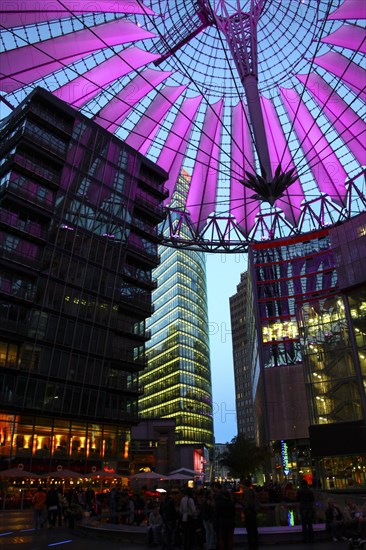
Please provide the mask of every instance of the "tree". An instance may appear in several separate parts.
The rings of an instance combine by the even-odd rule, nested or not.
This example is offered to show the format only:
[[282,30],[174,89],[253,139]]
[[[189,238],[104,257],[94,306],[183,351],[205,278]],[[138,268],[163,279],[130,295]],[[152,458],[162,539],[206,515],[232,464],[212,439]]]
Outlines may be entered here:
[[255,474],[255,472],[259,470],[260,466],[264,466],[268,461],[271,453],[267,447],[258,447],[253,440],[246,439],[243,435],[240,434],[233,438],[230,443],[227,443],[227,449],[222,455],[220,461],[221,465],[226,466],[229,470],[231,475],[238,478],[242,481],[246,478]]

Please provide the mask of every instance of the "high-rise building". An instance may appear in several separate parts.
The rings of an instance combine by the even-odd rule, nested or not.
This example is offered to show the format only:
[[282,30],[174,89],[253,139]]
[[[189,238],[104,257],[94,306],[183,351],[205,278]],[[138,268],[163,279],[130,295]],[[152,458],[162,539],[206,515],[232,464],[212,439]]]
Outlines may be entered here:
[[167,174],[114,136],[44,90],[36,89],[2,124],[0,188],[0,439],[0,465],[23,463],[25,468],[40,472],[54,470],[59,466],[87,472],[107,465],[116,471],[127,472],[131,424],[137,423],[138,374],[146,364],[144,345],[148,337],[144,321],[152,313],[151,294],[155,286],[151,271],[158,263],[158,245],[157,228],[163,217],[164,184]]
[[[175,418],[176,425],[177,468],[184,467],[199,471],[205,470],[208,463],[208,451],[213,448],[213,431],[212,398],[209,345],[205,255],[201,252],[176,249],[160,246],[159,251],[161,262],[153,273],[158,285],[153,292],[154,312],[147,324],[152,336],[147,345],[148,365],[141,376],[143,394],[139,401],[139,412],[143,418]],[[179,179],[177,190],[172,198],[173,205],[179,202],[186,192],[189,182],[189,174],[183,173]]]
[[246,314],[248,321],[246,331],[253,397],[256,441],[261,444],[272,444],[274,452],[274,471],[297,481],[300,476],[319,476],[325,488],[344,487],[365,483],[366,477],[366,331],[365,327],[366,311],[366,214],[363,213],[341,225],[281,240],[252,244],[249,253]]
[[248,439],[254,439],[254,417],[251,375],[247,330],[249,330],[249,325],[247,317],[247,272],[241,274],[241,279],[238,285],[236,294],[230,297],[230,312],[232,336],[233,361],[236,405],[237,426],[238,434],[244,435]]

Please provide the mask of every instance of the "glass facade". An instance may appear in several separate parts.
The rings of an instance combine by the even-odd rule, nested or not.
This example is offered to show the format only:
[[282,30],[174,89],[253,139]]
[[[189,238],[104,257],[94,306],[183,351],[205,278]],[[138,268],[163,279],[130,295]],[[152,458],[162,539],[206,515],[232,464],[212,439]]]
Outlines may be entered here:
[[298,327],[296,317],[296,309],[299,304],[310,301],[314,295],[323,295],[328,296],[334,294],[338,288],[333,255],[330,251],[330,242],[327,230],[316,233],[281,241],[253,245],[252,249],[261,328],[262,334],[264,367],[268,368],[302,363],[302,357]]
[[[212,397],[209,348],[205,257],[203,253],[160,247],[161,264],[153,271],[159,285],[153,293],[154,312],[147,325],[153,335],[147,345],[148,365],[141,377],[143,394],[139,401],[139,411],[142,417],[174,418],[176,422],[176,445],[201,445],[212,449],[213,439]],[[181,176],[178,191],[173,198],[173,203],[179,201],[187,188],[187,176]]]
[[311,420],[312,424],[357,420],[362,418],[361,402],[350,335],[350,327],[347,321],[346,309],[342,297],[338,296],[304,305],[301,311],[301,323],[304,347],[304,357],[307,363],[307,384],[310,392],[312,416]]
[[[144,322],[151,313],[151,294],[155,286],[151,271],[158,263],[158,245],[157,228],[162,219],[163,209],[165,172],[104,130],[43,90],[36,90],[3,125],[0,174],[0,405],[3,413],[1,423],[8,451],[17,457],[20,440],[34,459],[46,445],[49,461],[62,449],[70,461],[76,451],[105,460],[113,447],[114,459],[126,460],[124,443],[127,439],[131,424],[137,421],[138,373],[146,365],[145,344],[148,337]],[[58,430],[55,419],[61,417],[66,425]],[[79,427],[69,424],[77,420],[81,423]],[[117,423],[123,433],[118,436]]]
[[[240,282],[237,286],[237,290],[236,294],[230,297],[230,311],[232,336],[233,359],[236,400],[237,428],[238,434],[242,434],[248,439],[255,439],[254,422],[253,397],[253,384],[251,378],[252,369],[249,357],[251,357],[248,335],[252,325],[248,321],[248,311],[250,311],[247,292],[247,273],[242,273]],[[254,351],[254,345],[251,350]]]
[[3,414],[0,417],[0,459],[5,465],[10,459],[12,464],[21,464],[26,465],[25,469],[41,473],[55,470],[61,466],[64,470],[70,469],[81,474],[92,471],[93,468],[100,469],[101,464],[117,470],[123,471],[128,461],[130,445],[130,428],[123,425],[96,423],[52,417]]
[[[345,487],[365,484],[366,430],[366,300],[365,280],[366,250],[366,214],[361,214],[343,225],[291,238],[252,245],[249,255],[250,272],[248,277],[247,294],[255,299],[247,301],[248,307],[254,307],[257,329],[257,339],[260,343],[258,356],[252,356],[251,363],[257,435],[260,442],[272,443],[276,458],[275,469],[283,470],[282,449],[285,444],[292,457],[287,475],[315,475],[321,479],[324,487]],[[246,331],[252,348],[255,343],[256,335]],[[316,472],[312,471],[312,464],[316,466]]]

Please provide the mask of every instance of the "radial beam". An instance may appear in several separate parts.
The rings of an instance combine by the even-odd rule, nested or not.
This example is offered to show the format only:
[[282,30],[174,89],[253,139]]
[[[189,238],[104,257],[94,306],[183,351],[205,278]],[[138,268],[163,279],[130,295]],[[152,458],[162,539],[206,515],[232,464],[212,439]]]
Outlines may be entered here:
[[246,96],[250,120],[254,135],[254,140],[261,167],[266,173],[266,178],[269,182],[272,178],[272,171],[267,140],[258,86],[257,30],[257,25],[264,6],[265,0],[251,0],[250,8],[246,13],[241,9],[239,0],[237,0],[237,12],[231,15],[225,6],[225,2],[222,2],[222,15],[215,17],[217,26],[225,36],[236,66],[242,84],[243,84]]
[[155,63],[157,66],[173,55],[192,39],[206,28],[215,23],[210,11],[209,1],[205,0],[184,0],[182,8],[182,13],[184,13],[184,17],[182,17],[169,28],[166,28],[164,36],[160,40],[155,41],[153,51],[160,54],[160,58]]

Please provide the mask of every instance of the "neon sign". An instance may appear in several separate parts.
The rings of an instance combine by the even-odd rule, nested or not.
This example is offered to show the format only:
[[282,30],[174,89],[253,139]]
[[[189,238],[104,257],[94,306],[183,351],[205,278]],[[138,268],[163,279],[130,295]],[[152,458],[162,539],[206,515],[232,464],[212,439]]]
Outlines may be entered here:
[[285,475],[287,476],[289,474],[290,468],[289,470],[288,451],[288,446],[286,442],[283,441],[285,440],[281,440],[281,453],[283,469]]

